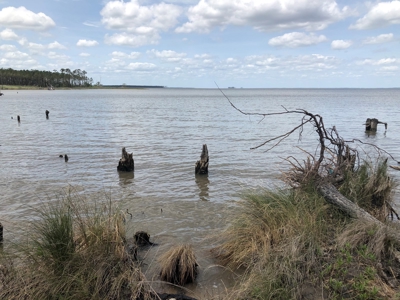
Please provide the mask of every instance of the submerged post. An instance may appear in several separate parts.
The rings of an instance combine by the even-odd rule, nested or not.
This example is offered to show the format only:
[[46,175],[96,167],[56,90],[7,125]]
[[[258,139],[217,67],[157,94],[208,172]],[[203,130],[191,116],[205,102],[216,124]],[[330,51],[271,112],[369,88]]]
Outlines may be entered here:
[[133,153],[130,154],[126,152],[126,150],[124,146],[122,149],[122,157],[119,161],[119,163],[117,167],[117,170],[120,171],[130,172],[134,171],[134,166]]
[[47,110],[45,111],[46,115],[46,119],[49,119],[49,111]]
[[20,117],[21,116],[17,115],[17,120],[20,124]]
[[378,119],[374,118],[367,118],[365,125],[366,127],[366,131],[377,131],[377,125],[380,124],[384,124],[385,126],[385,130],[387,130],[387,123],[381,122]]
[[204,144],[200,158],[200,160],[196,162],[195,167],[195,174],[208,174],[209,157],[208,152],[207,146],[208,145]]

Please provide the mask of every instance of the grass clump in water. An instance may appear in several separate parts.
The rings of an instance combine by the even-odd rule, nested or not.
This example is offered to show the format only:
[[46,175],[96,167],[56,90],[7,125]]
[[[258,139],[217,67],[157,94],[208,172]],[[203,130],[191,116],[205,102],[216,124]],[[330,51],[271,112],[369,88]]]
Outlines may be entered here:
[[191,245],[186,244],[184,245],[179,245],[172,248],[161,256],[159,259],[160,265],[161,265],[160,278],[165,281],[182,286],[188,283],[194,282],[197,275],[197,266],[198,266],[194,252]]
[[[375,225],[352,219],[327,202],[317,191],[313,184],[303,184],[300,188],[283,190],[268,190],[258,194],[246,193],[239,202],[240,208],[237,215],[223,234],[221,243],[212,251],[222,264],[234,269],[241,269],[245,272],[242,281],[229,296],[230,299],[387,299],[393,297],[398,290],[399,283],[396,277],[400,270],[399,249],[398,241],[391,241],[383,231],[383,227],[379,228]],[[344,181],[339,187],[344,195],[384,221],[388,205],[391,205],[394,182],[388,177],[386,161],[382,161],[374,169],[370,164],[361,165],[357,171],[347,174]]]
[[0,291],[0,299],[150,299],[151,295],[143,275],[133,259],[126,251],[125,227],[123,223],[123,216],[118,209],[113,207],[111,201],[91,205],[82,197],[77,194],[67,194],[58,202],[42,206],[38,211],[41,218],[33,224],[32,229],[27,241],[18,245],[19,254],[9,255],[4,252],[1,258]]

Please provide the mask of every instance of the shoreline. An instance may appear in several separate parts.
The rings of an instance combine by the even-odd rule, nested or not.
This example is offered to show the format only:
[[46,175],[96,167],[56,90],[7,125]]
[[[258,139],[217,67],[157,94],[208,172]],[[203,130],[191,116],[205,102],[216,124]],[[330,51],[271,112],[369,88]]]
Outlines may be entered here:
[[[55,90],[72,90],[93,89],[138,89],[155,88],[159,88],[161,89],[166,87],[162,86],[156,86],[136,85],[138,86],[132,85],[128,85],[124,86],[120,85],[104,85],[100,86],[78,87],[59,87],[52,89]],[[5,85],[2,87],[2,91],[11,90],[49,90],[48,88],[33,86],[21,86]]]

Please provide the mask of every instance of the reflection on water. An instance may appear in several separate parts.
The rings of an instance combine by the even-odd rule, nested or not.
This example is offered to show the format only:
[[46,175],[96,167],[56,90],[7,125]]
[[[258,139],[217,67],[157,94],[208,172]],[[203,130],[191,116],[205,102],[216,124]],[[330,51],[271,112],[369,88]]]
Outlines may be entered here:
[[199,194],[200,200],[209,201],[209,182],[208,175],[195,175],[195,180],[197,185],[199,189]]
[[118,171],[119,179],[119,185],[122,187],[126,186],[124,185],[129,185],[129,184],[133,183],[134,177],[134,172],[124,172]]

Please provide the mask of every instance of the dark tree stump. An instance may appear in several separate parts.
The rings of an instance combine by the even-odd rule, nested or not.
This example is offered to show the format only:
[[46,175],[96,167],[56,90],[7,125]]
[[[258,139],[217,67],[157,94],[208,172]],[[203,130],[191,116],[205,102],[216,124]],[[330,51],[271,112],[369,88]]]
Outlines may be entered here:
[[200,158],[200,160],[196,162],[195,167],[195,174],[208,174],[209,158],[207,146],[208,145],[204,144]]
[[0,222],[0,243],[4,242],[3,241],[3,226]]
[[134,240],[136,245],[139,246],[143,246],[154,245],[154,243],[150,242],[150,235],[147,233],[143,231],[137,231],[134,235]]
[[126,152],[126,150],[124,146],[122,149],[122,157],[119,161],[119,163],[117,167],[117,170],[120,171],[130,172],[134,171],[134,166],[133,153],[130,154]]
[[377,131],[377,125],[380,124],[384,124],[385,126],[385,131],[387,128],[387,123],[381,122],[377,119],[375,118],[369,119],[371,118],[367,118],[365,125],[366,127],[366,131]]

